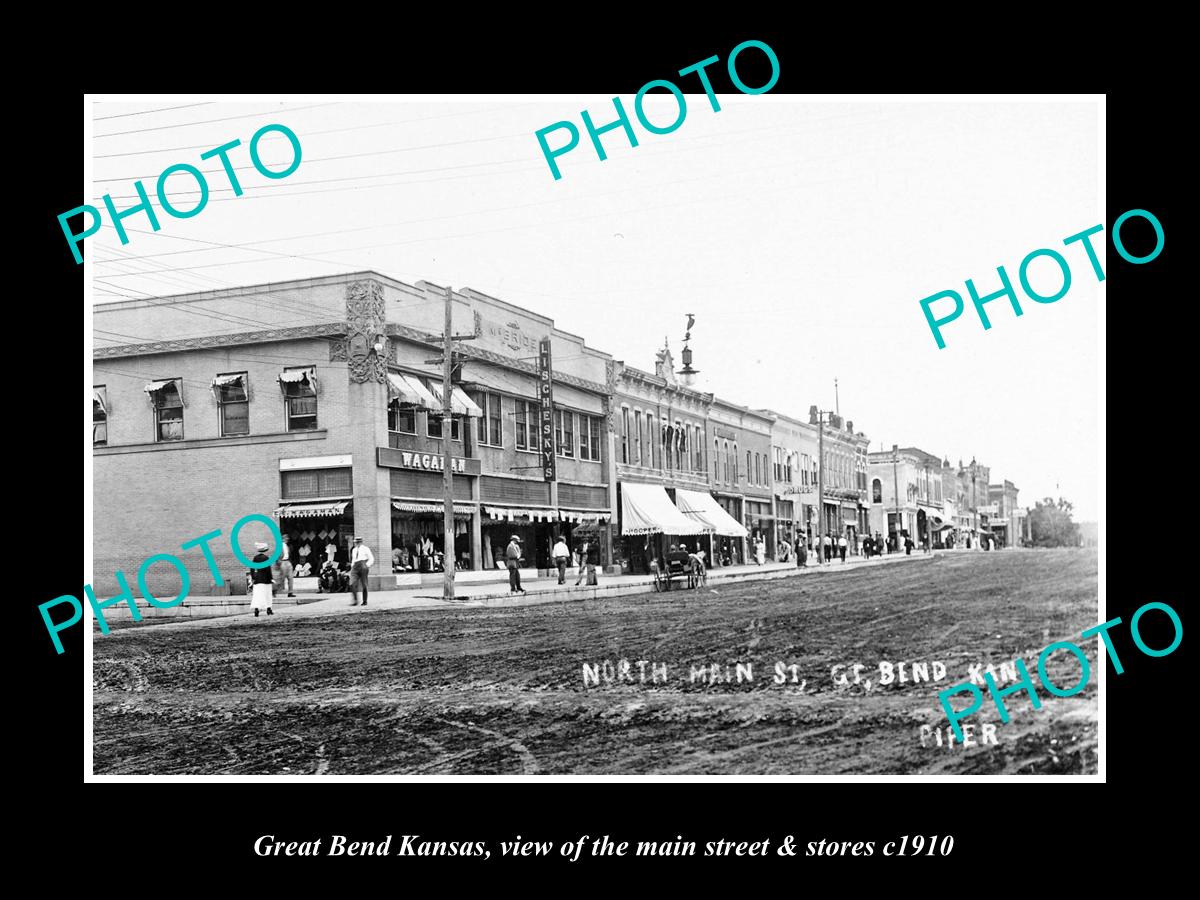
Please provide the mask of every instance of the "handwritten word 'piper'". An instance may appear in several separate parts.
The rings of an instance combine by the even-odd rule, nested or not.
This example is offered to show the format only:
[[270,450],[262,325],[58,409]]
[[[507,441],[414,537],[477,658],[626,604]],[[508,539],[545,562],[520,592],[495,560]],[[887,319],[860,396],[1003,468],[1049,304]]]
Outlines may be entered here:
[[[677,85],[668,80],[657,79],[648,82],[639,89],[634,100],[634,110],[636,117],[644,129],[652,134],[661,135],[672,133],[682,125],[687,115],[687,105],[684,95]],[[749,40],[737,45],[731,52],[727,61],[727,70],[733,84],[742,94],[755,95],[765,93],[773,88],[779,79],[780,69],[778,57],[765,42]],[[537,131],[535,135],[555,180],[562,178],[556,159],[574,149],[579,144],[580,132],[572,121],[560,121]],[[601,135],[618,128],[623,129],[632,148],[639,145],[633,126],[619,97],[612,99],[618,117],[614,121],[597,127],[586,109],[580,115],[600,161],[607,160],[607,155],[600,139]],[[746,85],[737,72],[736,59],[747,48],[756,48],[765,55],[771,66],[771,78],[763,85],[757,88]],[[665,89],[675,97],[679,109],[675,119],[670,125],[656,125],[650,122],[644,110],[644,99],[647,92],[656,88]],[[705,69],[720,60],[714,55],[678,71],[680,76],[694,73],[698,76],[714,112],[719,112],[721,108]],[[568,141],[561,147],[551,151],[546,135],[561,129],[569,134]]]
[[[183,561],[174,555],[162,553],[147,557],[138,569],[136,580],[141,596],[152,606],[163,609],[179,606],[185,600],[190,590],[191,581],[189,573]],[[231,530],[230,540],[232,553],[243,564],[252,569],[262,569],[273,565],[282,553],[283,538],[277,523],[267,515],[249,514],[238,520]],[[83,614],[82,603],[74,595],[62,595],[37,607],[59,655],[65,650],[57,634],[81,622]],[[116,596],[99,602],[90,583],[83,588],[102,634],[107,635],[109,631],[103,609],[124,602],[128,605],[133,621],[142,621],[142,616],[132,595],[125,574],[118,569],[114,574],[122,592]],[[239,547],[238,538],[241,529],[250,521],[265,522],[275,541],[275,550],[269,558],[260,563],[246,558]],[[179,572],[181,583],[179,595],[169,600],[157,599],[146,586],[146,573],[158,562],[167,562]],[[181,549],[199,548],[208,564],[217,588],[225,584],[208,543],[220,536],[221,532],[217,529],[181,544]],[[49,611],[52,607],[64,604],[73,606],[73,615],[67,620],[56,624],[52,620]]]
[[[1038,304],[1051,304],[1063,298],[1071,287],[1072,273],[1066,258],[1054,249],[1042,248],[1031,252],[1021,261],[1018,272],[1018,279],[1026,296]],[[1114,247],[1123,259],[1137,265],[1149,263],[1160,255],[1166,242],[1161,222],[1151,213],[1140,208],[1124,212],[1112,226],[1111,237]],[[942,327],[957,319],[963,313],[965,306],[963,298],[957,291],[946,290],[920,300],[920,305],[939,349],[944,349],[946,345],[941,332]],[[981,297],[974,282],[969,279],[964,283],[984,330],[989,330],[992,326],[983,305],[1002,297],[1007,297],[1016,317],[1023,316],[1023,311],[1008,274],[1002,265],[997,270],[1002,289]],[[1120,230],[1131,217],[1144,218],[1153,228],[1156,239],[1155,248],[1146,256],[1133,256],[1121,241]],[[1061,272],[1061,287],[1051,293],[1039,294],[1030,283],[1029,270],[1033,261],[1044,257],[1052,260]],[[1082,244],[1098,282],[1104,281],[1106,277],[1096,250],[1090,242],[1091,236],[1104,230],[1102,223],[1065,238],[1063,244],[1067,246],[1077,242]],[[947,299],[953,302],[953,308],[948,314],[935,318],[932,308],[934,303]]]
[[[171,217],[183,219],[190,218],[200,213],[207,205],[209,198],[209,188],[203,172],[191,164],[177,163],[163,170],[157,179],[156,192],[160,206]],[[250,140],[249,155],[254,168],[263,176],[270,179],[282,179],[295,172],[301,163],[302,153],[299,139],[292,130],[281,124],[268,124],[256,131]],[[82,263],[83,259],[78,245],[99,230],[103,220],[100,210],[90,204],[84,204],[58,216],[58,221],[77,263]],[[122,245],[130,243],[122,220],[143,211],[154,232],[160,231],[161,226],[141,179],[132,182],[140,203],[118,213],[110,194],[104,194],[102,200]],[[273,132],[282,133],[292,145],[293,161],[281,171],[273,171],[267,168],[260,157],[258,145],[263,136]],[[187,173],[197,184],[199,197],[194,207],[188,210],[181,210],[172,205],[167,196],[167,180],[176,173]],[[200,160],[219,158],[235,196],[241,196],[244,192],[228,155],[230,151],[242,144],[238,138],[201,154]],[[92,223],[77,234],[72,231],[67,220],[81,213],[91,217]]]

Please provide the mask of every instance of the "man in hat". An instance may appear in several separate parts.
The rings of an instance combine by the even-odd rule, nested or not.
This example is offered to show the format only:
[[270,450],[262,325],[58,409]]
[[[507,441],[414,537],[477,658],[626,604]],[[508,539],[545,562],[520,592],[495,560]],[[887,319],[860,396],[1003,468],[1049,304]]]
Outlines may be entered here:
[[517,535],[512,535],[506,550],[506,558],[510,584],[510,593],[526,593],[521,587],[519,567],[522,555],[521,538]]
[[[268,615],[273,615],[272,605],[273,597],[273,575],[271,566],[267,565],[260,568],[254,568],[250,570],[252,587],[251,604],[255,617],[259,617],[261,609],[265,609]],[[263,542],[256,542],[255,546],[256,554],[251,560],[255,563],[265,563],[268,559],[269,544]]]
[[352,606],[358,606],[358,595],[361,587],[362,599],[362,605],[367,605],[368,596],[367,581],[370,567],[374,564],[373,554],[363,541],[362,537],[356,535],[350,558],[351,565],[350,586],[352,594]]

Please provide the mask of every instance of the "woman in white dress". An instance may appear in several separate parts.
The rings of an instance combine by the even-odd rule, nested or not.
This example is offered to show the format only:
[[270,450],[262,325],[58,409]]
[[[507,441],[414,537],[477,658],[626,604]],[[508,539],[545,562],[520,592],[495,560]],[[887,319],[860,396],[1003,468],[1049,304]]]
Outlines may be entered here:
[[763,565],[765,562],[765,541],[761,536],[757,538],[755,545],[755,557],[758,565]]
[[[268,615],[273,615],[272,605],[273,597],[273,578],[272,567],[268,565],[261,568],[251,569],[252,591],[251,604],[255,617],[259,616],[261,610],[265,609]],[[270,558],[268,554],[269,546],[264,542],[259,542],[254,546],[257,552],[252,561],[256,563],[266,562]]]

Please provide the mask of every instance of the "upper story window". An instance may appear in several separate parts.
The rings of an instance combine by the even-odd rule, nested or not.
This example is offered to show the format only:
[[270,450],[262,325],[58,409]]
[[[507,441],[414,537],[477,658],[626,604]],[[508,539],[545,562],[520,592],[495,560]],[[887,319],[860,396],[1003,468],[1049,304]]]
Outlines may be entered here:
[[416,407],[397,399],[393,399],[388,405],[388,430],[391,432],[416,435]]
[[108,406],[106,385],[93,386],[93,446],[107,446],[107,428]]
[[[426,422],[427,426],[426,433],[428,437],[439,439],[443,437],[442,411],[426,411]],[[451,419],[451,441],[461,441],[461,420],[452,414]]]
[[285,401],[286,431],[316,430],[317,426],[317,385],[314,366],[287,368],[281,373],[279,378]]
[[247,372],[221,374],[217,375],[212,382],[212,387],[219,411],[219,432],[221,436],[249,435],[249,428]]
[[555,439],[556,451],[559,456],[571,458],[575,457],[574,422],[574,412],[562,410],[555,410]]
[[621,462],[627,465],[630,461],[630,448],[629,443],[630,417],[628,408],[622,407],[621,414]]
[[515,421],[516,443],[517,449],[535,451],[537,450],[536,424],[537,420],[537,408],[535,404],[526,400],[516,399],[515,404]]
[[584,460],[597,461],[601,460],[601,420],[597,417],[580,414],[579,419],[579,459]]
[[167,379],[152,382],[143,388],[148,395],[154,411],[155,441],[162,442],[184,440],[183,419],[182,379]]
[[476,428],[476,436],[478,444],[499,447],[503,446],[502,435],[502,404],[501,395],[489,392],[480,391],[472,393],[472,399],[484,414],[477,419]]
[[872,503],[882,503],[882,487],[880,479],[873,479],[871,488],[872,494]]

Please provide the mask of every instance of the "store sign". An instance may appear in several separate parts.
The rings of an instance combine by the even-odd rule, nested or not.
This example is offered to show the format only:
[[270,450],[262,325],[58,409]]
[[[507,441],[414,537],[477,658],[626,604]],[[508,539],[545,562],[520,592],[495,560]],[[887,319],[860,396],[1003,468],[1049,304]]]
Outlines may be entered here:
[[554,433],[554,420],[551,354],[551,343],[549,337],[539,341],[538,368],[538,389],[540,437],[539,447],[544,481],[551,482],[556,480],[556,465]]
[[982,515],[999,515],[999,508],[997,503],[984,506],[977,506],[977,512]]
[[[443,455],[436,453],[424,453],[391,448],[377,447],[377,462],[380,467],[439,472],[443,471]],[[452,456],[452,473],[466,475],[481,475],[481,460]]]
[[778,492],[782,495],[786,496],[788,495],[811,494],[816,492],[814,487],[810,485],[793,485],[785,488]]

